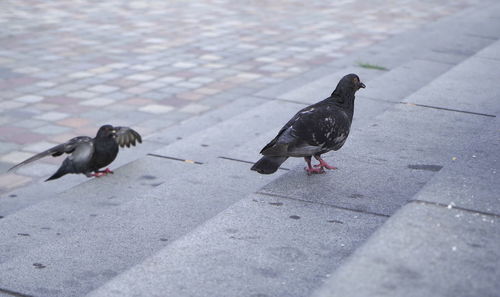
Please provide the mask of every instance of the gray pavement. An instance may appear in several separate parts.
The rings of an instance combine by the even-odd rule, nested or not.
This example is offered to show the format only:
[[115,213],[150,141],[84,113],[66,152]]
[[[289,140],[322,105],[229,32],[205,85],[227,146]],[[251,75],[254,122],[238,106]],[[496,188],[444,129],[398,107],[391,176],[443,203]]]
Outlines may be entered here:
[[[294,10],[297,3],[275,3],[264,12],[224,2],[184,5],[147,2],[157,11],[154,13],[140,1],[121,6],[110,14],[107,12],[118,3],[111,1],[91,7],[84,2],[74,4],[81,9],[81,18],[68,24],[66,31],[73,32],[76,27],[91,33],[85,40],[99,40],[120,29],[106,24],[110,20],[127,25],[130,33],[99,44],[85,43],[90,48],[100,48],[104,56],[114,51],[117,59],[136,57],[135,66],[117,67],[142,83],[111,90],[109,84],[89,80],[93,88],[83,92],[109,94],[131,89],[156,101],[154,92],[172,91],[177,99],[192,100],[198,111],[187,117],[184,107],[155,102],[154,106],[140,98],[131,101],[139,111],[114,103],[84,110],[89,119],[101,120],[105,114],[142,127],[163,127],[146,132],[145,143],[134,150],[122,151],[114,176],[87,180],[72,175],[63,186],[33,183],[0,196],[0,296],[467,296],[477,292],[490,297],[498,292],[499,255],[496,251],[499,211],[497,180],[499,111],[497,82],[500,7],[495,1],[445,3],[426,11],[426,4],[409,0],[406,6],[389,10],[385,2],[361,5],[357,1],[340,1],[333,4],[306,3],[303,12]],[[258,157],[258,150],[272,137],[286,120],[305,105],[326,97],[343,74],[357,72],[369,88],[360,91],[356,102],[355,122],[349,140],[341,151],[324,155],[340,169],[323,175],[308,176],[303,172],[304,161],[294,157],[283,164],[284,168],[271,176],[258,175],[248,169]],[[47,17],[33,22],[32,28],[20,20],[34,11],[16,4],[8,27],[21,35],[44,23],[50,32],[77,11],[64,6],[65,1],[32,6],[47,9]],[[178,13],[185,36],[170,41],[173,47],[162,48],[162,41],[150,37],[158,33],[164,20],[159,14]],[[401,22],[393,15],[405,10],[408,27],[422,25],[372,45],[365,37],[354,34],[359,27],[371,32],[395,32],[389,24]],[[277,54],[283,52],[283,45],[300,41],[315,48],[319,43],[323,57],[303,53],[304,65]],[[260,59],[257,68],[249,68],[242,52],[233,52],[230,42],[222,42],[235,31],[247,51],[271,53]],[[239,82],[217,93],[198,95],[206,87],[189,85],[194,82],[186,72],[195,72],[213,80],[197,79],[196,84]],[[356,28],[343,35],[326,34],[327,28],[341,26],[347,13]],[[197,32],[200,36],[191,41],[189,28],[202,21],[214,24],[231,24],[223,29],[214,25]],[[310,24],[295,33],[296,40],[279,33],[290,29],[282,21]],[[311,22],[312,11],[340,16],[335,21]],[[55,164],[24,168],[42,177]],[[120,71],[93,71],[92,77],[109,78]],[[281,13],[258,24],[250,21],[272,11]],[[164,58],[174,68],[186,68],[178,73],[153,62]],[[129,101],[119,96],[99,96],[98,102]],[[207,62],[208,72],[198,59],[212,58],[216,51],[222,60]],[[283,57],[292,64],[294,75],[284,75]],[[24,98],[31,111],[39,108],[37,98]],[[87,26],[98,20],[102,23],[100,35]],[[360,68],[359,61],[385,67],[386,69]],[[366,14],[359,24],[349,9]],[[161,74],[167,73],[168,86],[159,86]],[[81,57],[104,61],[82,50]],[[217,43],[189,48],[208,39]],[[150,46],[133,46],[142,37]],[[27,44],[22,39],[6,52]],[[111,40],[133,40],[126,46]],[[194,87],[189,94],[175,88]],[[196,19],[200,11],[214,14]],[[173,53],[172,60],[157,53]],[[222,23],[215,20],[220,14],[226,17]],[[156,65],[152,70],[137,65]],[[9,115],[18,115],[14,106]]]
[[0,140],[0,192],[4,193],[33,181],[39,181],[57,166],[60,160],[44,160],[36,169],[5,173],[6,169],[33,154],[77,135],[94,135],[101,124],[131,125],[145,136],[186,119],[219,107],[243,95],[257,91],[298,76],[397,34],[460,12],[477,2],[470,0],[450,0],[432,3],[411,0],[400,6],[384,1],[369,4],[358,0],[319,2],[278,1],[273,3],[258,1],[244,4],[238,1],[142,1],[124,2],[120,0],[101,2],[57,0],[49,2],[39,1],[3,1],[0,13]]
[[[376,117],[360,120],[363,127],[354,132],[345,150],[334,155],[340,170],[323,175],[306,178],[299,166],[268,184],[256,194],[250,195],[134,268],[124,273],[88,296],[158,296],[169,295],[192,296],[307,296],[320,287],[314,296],[470,296],[478,292],[481,296],[496,296],[499,258],[495,248],[499,241],[498,236],[488,236],[497,231],[497,215],[478,212],[461,205],[462,197],[470,204],[472,191],[480,196],[478,208],[487,200],[489,209],[498,203],[496,186],[484,188],[495,179],[497,154],[492,153],[498,145],[498,120],[490,116],[406,104],[393,103],[391,107]],[[421,92],[448,97],[443,92],[455,93],[451,81],[458,76],[493,75],[494,71],[484,72],[484,68],[467,67],[478,58],[472,57],[438,77],[405,100],[415,103]],[[458,156],[469,155],[473,143],[477,147],[484,147],[475,171],[471,164],[454,165]],[[479,86],[498,90],[490,80],[479,82],[463,79],[460,86],[463,91]],[[435,188],[458,201],[454,204],[433,203]],[[485,181],[472,187],[473,180],[463,184],[471,175]],[[441,188],[443,176],[456,181],[446,188]],[[392,216],[371,238],[371,229],[379,226]],[[462,192],[462,185],[473,189]],[[462,173],[462,178],[456,176],[455,169]],[[491,96],[486,104],[494,104]],[[462,135],[471,135],[465,140]]]

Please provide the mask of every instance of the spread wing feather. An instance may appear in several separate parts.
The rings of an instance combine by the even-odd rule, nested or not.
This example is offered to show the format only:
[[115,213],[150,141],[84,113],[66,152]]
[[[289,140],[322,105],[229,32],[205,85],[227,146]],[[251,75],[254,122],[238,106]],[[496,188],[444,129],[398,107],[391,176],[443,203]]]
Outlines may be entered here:
[[84,144],[86,145],[92,143],[93,139],[90,137],[84,136],[80,136],[71,139],[63,144],[60,144],[37,154],[10,168],[8,171],[14,170],[20,167],[40,159],[50,155],[54,157],[60,156],[65,153],[69,154],[74,152],[76,148]]
[[141,143],[142,143],[142,138],[140,134],[134,130],[128,127],[113,127],[116,131],[116,141],[120,147],[125,147],[125,145],[128,149],[131,145],[134,146],[136,145],[136,142]]

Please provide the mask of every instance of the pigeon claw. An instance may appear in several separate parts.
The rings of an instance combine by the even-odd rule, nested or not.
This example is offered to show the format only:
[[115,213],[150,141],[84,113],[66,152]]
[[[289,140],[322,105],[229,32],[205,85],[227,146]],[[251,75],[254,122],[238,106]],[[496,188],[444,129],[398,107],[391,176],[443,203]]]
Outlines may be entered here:
[[316,158],[320,163],[316,165],[314,165],[314,167],[318,167],[325,168],[331,170],[336,170],[337,168],[337,167],[329,165],[329,164],[320,157],[316,157]]
[[325,168],[330,170],[334,170],[338,169],[337,167],[329,165],[330,164],[325,163],[321,164],[322,163],[315,165],[314,166],[314,167],[319,168]]
[[109,174],[111,174],[115,173],[108,168],[104,169],[106,170],[100,171],[96,171],[92,174],[90,175],[96,177],[100,177],[105,176]]
[[97,171],[97,172],[91,174],[91,176],[98,178],[104,176],[108,174],[106,173],[101,171]]
[[307,173],[308,175],[315,174],[324,174],[325,172],[323,168],[324,167],[316,168],[312,168],[304,167],[304,169]]
[[107,174],[109,173],[110,174],[114,174],[114,172],[108,168],[106,168],[103,172]]

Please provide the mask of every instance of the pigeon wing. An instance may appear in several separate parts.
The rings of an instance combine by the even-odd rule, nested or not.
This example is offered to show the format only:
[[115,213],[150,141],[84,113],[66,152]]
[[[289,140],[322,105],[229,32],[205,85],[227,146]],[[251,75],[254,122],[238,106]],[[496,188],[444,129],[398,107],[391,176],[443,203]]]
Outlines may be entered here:
[[[351,122],[347,112],[334,105],[324,105],[314,111],[304,115],[292,125],[290,134],[297,140],[297,144],[296,149],[300,149],[300,147],[317,147],[319,152],[325,152],[331,150],[338,150],[345,142],[349,133]],[[292,146],[289,150],[295,150]]]
[[321,102],[304,109],[298,112],[283,128],[275,139],[263,149],[262,154],[272,156],[308,156],[332,150],[336,150],[340,148],[346,140],[350,127],[350,120],[347,113],[334,104],[328,104]]
[[278,133],[276,137],[263,148],[260,153],[264,155],[268,155],[281,156],[286,155],[287,147],[296,140],[294,135],[291,133],[294,129],[294,125],[298,122],[300,122],[309,115],[315,112],[319,106],[321,106],[323,102],[320,102],[304,108],[295,114],[281,129]]
[[119,146],[121,147],[125,147],[135,146],[136,142],[141,143],[142,143],[142,138],[140,134],[134,130],[128,127],[113,127],[116,131],[116,137],[115,139]]
[[311,105],[306,107],[300,110],[283,126],[274,139],[264,146],[260,152],[261,154],[266,155],[282,155],[279,152],[283,150],[282,145],[294,140],[289,137],[289,133],[290,129],[296,121],[300,119],[303,115],[308,113],[312,110],[314,110],[314,108],[318,103]]
[[80,136],[71,139],[63,144],[60,144],[37,154],[10,168],[8,171],[14,170],[20,167],[40,159],[50,155],[54,157],[60,156],[65,153],[69,154],[74,152],[78,147],[83,145],[86,146],[92,143],[93,139],[90,137],[84,136]]

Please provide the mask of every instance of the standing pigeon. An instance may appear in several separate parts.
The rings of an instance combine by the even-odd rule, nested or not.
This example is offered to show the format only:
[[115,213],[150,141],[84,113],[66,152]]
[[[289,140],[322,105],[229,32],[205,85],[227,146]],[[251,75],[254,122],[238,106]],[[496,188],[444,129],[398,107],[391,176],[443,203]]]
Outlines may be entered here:
[[118,153],[119,147],[135,145],[137,140],[140,144],[142,141],[140,134],[128,127],[114,127],[110,125],[104,125],[99,129],[95,138],[84,136],[79,136],[71,139],[65,143],[58,145],[40,153],[10,168],[9,171],[37,160],[50,155],[54,157],[60,156],[64,153],[71,154],[63,162],[59,169],[50,177],[46,181],[56,179],[68,173],[82,173],[89,177],[93,176],[98,177],[114,172],[107,168],[103,171],[99,171],[100,168],[108,166],[116,157]]
[[[301,110],[281,129],[276,137],[259,152],[264,155],[261,159],[254,164],[251,169],[262,174],[270,174],[275,172],[288,157],[303,157],[307,163],[306,170],[308,174],[325,173],[324,168],[331,169],[337,169],[327,164],[320,155],[332,150],[336,151],[342,147],[348,136],[353,116],[354,109],[355,91],[365,87],[356,74],[348,74],[341,79],[331,96],[315,104],[309,106]],[[313,155],[320,163],[313,167],[310,160]]]

